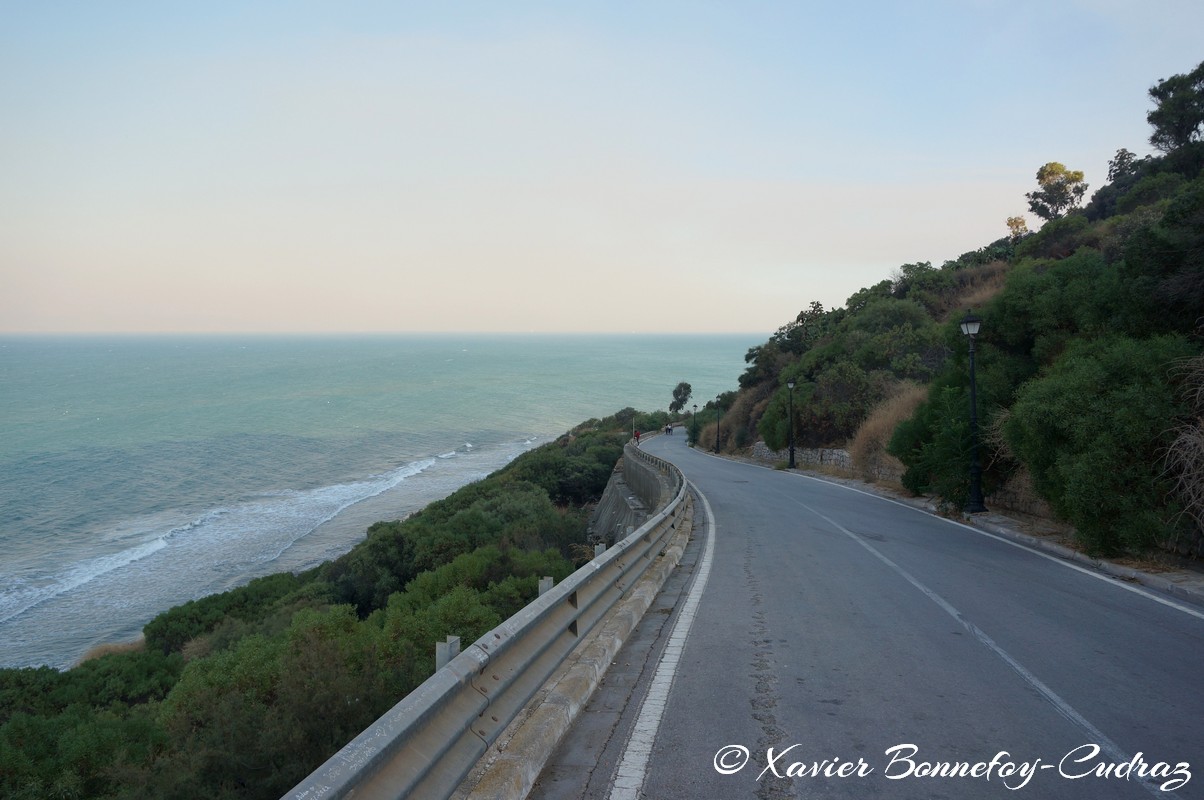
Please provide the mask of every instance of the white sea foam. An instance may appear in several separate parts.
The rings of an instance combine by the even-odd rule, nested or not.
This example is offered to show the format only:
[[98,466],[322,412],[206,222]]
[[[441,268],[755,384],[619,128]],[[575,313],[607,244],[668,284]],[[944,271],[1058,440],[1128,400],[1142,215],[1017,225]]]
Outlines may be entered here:
[[18,616],[34,606],[83,586],[101,576],[145,558],[166,547],[166,535],[148,542],[107,555],[92,558],[69,565],[59,573],[28,571],[23,575],[10,576],[13,585],[0,588],[0,623]]
[[[33,631],[53,641],[52,628],[77,628],[105,617],[139,625],[164,608],[236,584],[252,576],[273,571],[269,566],[299,540],[348,507],[389,490],[436,465],[436,459],[422,459],[364,480],[304,490],[263,493],[248,501],[209,510],[185,522],[158,531],[150,540],[112,552],[67,564],[55,570],[31,568],[16,576],[10,575],[0,593],[0,638],[8,639],[19,651],[21,642],[37,639]],[[118,543],[129,540],[137,530],[146,536],[149,521],[163,522],[164,514],[142,520],[130,520],[94,539],[98,542]],[[7,654],[4,661],[18,665],[43,663],[40,659]],[[128,612],[140,619],[126,620],[114,612]]]

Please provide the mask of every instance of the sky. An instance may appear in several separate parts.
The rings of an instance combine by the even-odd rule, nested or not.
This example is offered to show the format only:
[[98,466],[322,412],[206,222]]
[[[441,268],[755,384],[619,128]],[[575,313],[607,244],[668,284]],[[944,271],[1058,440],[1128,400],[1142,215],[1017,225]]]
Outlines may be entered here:
[[1148,155],[1148,88],[1160,79],[1188,72],[1204,59],[1204,4],[1196,0],[954,0],[791,2],[379,2],[319,0],[182,3],[0,0],[0,333],[649,332],[771,332],[816,300],[831,308],[910,262],[942,263],[1007,235],[1006,217],[1025,214],[1038,167],[1051,160],[1085,171],[1090,194],[1105,182],[1108,162],[1120,147]]

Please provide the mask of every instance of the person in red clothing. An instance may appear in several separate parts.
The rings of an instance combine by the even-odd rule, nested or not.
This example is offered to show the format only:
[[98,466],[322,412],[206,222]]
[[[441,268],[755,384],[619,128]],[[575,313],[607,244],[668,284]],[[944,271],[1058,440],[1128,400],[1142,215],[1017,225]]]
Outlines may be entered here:
[[639,446],[640,440],[640,433],[637,429],[634,432],[634,439],[637,446]]

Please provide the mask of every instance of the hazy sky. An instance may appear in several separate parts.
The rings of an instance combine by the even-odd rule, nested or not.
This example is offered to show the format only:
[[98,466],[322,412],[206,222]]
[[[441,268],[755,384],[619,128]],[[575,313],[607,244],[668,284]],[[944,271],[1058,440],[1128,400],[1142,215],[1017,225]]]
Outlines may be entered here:
[[1148,154],[1148,86],[1204,60],[1204,4],[1196,0],[907,0],[899,2],[478,2],[91,2],[0,2],[0,332],[121,331],[731,331],[769,333],[816,299],[831,307],[910,261],[943,262],[1006,235],[1005,217],[1023,212],[1039,166],[1053,159],[1085,172],[1092,191],[1104,183],[1108,161],[1119,147]]

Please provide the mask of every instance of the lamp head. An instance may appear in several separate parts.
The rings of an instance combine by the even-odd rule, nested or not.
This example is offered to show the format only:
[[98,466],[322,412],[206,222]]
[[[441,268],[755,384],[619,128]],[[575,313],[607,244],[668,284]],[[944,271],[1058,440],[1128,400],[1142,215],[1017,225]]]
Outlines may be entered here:
[[976,336],[979,332],[982,320],[971,312],[967,312],[966,316],[960,321],[960,328],[964,335],[971,337]]

